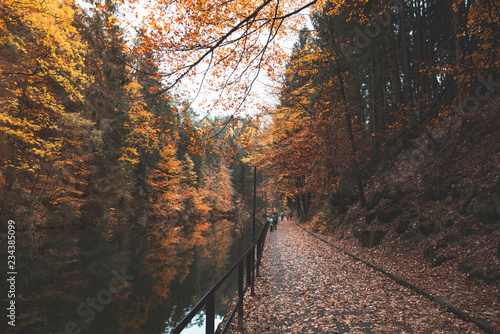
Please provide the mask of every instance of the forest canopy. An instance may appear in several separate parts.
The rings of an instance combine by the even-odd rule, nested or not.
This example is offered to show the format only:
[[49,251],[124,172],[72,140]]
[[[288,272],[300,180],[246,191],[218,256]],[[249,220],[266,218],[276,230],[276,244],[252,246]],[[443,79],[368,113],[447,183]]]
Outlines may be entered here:
[[[463,118],[473,119],[478,106],[498,88],[499,4],[492,0],[405,1],[357,0],[296,2],[279,0],[187,1],[160,0],[150,1],[26,1],[0,0],[0,155],[1,221],[21,217],[27,228],[108,222],[131,216],[169,217],[231,210],[232,200],[247,199],[250,164],[263,171],[268,195],[304,214],[314,198],[332,198],[341,210],[347,198],[355,198],[365,206],[364,185],[379,163],[391,154],[406,150],[412,138],[432,129],[456,131]],[[244,115],[251,89],[261,72],[279,83],[279,105],[270,107],[259,101],[261,115],[272,121],[259,123],[259,117]],[[219,95],[196,111],[175,87],[190,79],[199,84],[199,78]],[[284,49],[282,40],[291,36],[297,39],[291,54]],[[227,117],[210,116],[215,109],[227,112]]]
[[[102,222],[116,223],[126,217],[150,217],[163,220],[217,212],[234,211],[235,192],[230,178],[242,168],[234,162],[243,152],[239,144],[247,137],[241,126],[249,121],[210,117],[201,121],[189,105],[167,87],[160,74],[161,63],[155,50],[146,48],[148,42],[138,36],[131,44],[124,38],[125,32],[114,18],[122,10],[119,2],[92,3],[83,9],[74,2],[53,0],[21,2],[6,0],[0,2],[0,94],[1,196],[0,213],[3,222],[19,218],[21,228],[46,228],[94,225]],[[215,134],[201,142],[201,133],[209,131]]]

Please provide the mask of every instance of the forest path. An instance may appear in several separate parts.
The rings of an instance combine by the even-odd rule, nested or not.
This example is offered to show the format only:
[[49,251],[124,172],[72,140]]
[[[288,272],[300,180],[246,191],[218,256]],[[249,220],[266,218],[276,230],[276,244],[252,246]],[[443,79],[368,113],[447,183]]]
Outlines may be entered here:
[[400,285],[381,273],[350,257],[305,232],[292,221],[284,221],[279,223],[277,231],[269,232],[264,250],[260,274],[255,283],[255,297],[245,297],[244,332],[249,333],[431,333],[483,333],[473,324],[462,321],[437,304],[407,288]]

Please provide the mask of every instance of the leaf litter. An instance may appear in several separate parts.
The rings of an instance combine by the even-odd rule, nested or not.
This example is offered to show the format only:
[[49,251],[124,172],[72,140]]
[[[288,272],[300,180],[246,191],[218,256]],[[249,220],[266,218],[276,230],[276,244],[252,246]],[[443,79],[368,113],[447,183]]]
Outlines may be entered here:
[[[305,232],[292,221],[280,222],[280,228],[268,234],[259,275],[255,282],[255,295],[251,297],[247,295],[244,299],[243,333],[447,333],[483,333],[476,325],[462,320],[432,301],[408,288],[401,286],[391,279],[312,236]],[[237,325],[235,319],[230,327],[233,332],[237,333]]]

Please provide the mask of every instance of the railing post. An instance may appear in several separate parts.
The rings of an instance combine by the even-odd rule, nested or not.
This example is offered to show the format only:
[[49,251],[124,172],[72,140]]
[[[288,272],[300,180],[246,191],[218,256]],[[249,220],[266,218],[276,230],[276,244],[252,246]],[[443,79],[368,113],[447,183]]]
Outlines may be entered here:
[[250,251],[247,256],[246,259],[246,285],[249,287],[251,284],[251,251]]
[[215,331],[215,292],[208,297],[206,304],[206,317],[205,321],[206,327],[206,334],[213,334]]
[[243,273],[244,269],[243,265],[243,261],[239,263],[238,278],[238,331],[242,332],[243,330]]
[[255,275],[255,256],[256,252],[255,251],[255,247],[254,247],[251,252],[251,291],[250,295],[253,296],[255,295],[254,287]]
[[262,239],[259,239],[257,243],[257,252],[256,265],[256,269],[255,274],[257,278],[259,276],[260,260],[262,252]]
[[264,241],[267,234],[268,224],[266,221],[266,225],[264,227],[264,231],[261,235],[257,242],[257,258],[256,269],[255,274],[257,278],[259,276],[261,260],[262,255],[264,246]]
[[253,223],[253,241],[255,241],[256,237],[256,190],[257,174],[256,167],[254,167],[254,181],[253,200],[253,215],[252,219]]

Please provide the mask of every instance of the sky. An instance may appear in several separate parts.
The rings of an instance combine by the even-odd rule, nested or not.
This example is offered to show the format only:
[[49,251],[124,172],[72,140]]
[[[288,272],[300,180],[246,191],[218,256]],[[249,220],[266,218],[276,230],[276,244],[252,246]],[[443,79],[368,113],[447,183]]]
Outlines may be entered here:
[[[232,110],[225,110],[217,109],[209,110],[203,102],[207,101],[209,105],[218,100],[220,94],[215,91],[205,82],[201,85],[202,75],[200,74],[193,80],[184,80],[173,90],[181,95],[183,99],[187,99],[192,109],[197,113],[200,118],[204,118],[209,112],[211,117],[216,116],[231,115],[234,111]],[[264,70],[261,70],[252,87],[252,92],[250,97],[245,103],[242,114],[247,114],[253,116],[260,112],[259,105],[265,105],[272,108],[280,102],[276,92],[280,86],[279,82],[274,81],[269,78]],[[118,19],[128,21],[129,25],[138,25],[147,13],[143,8],[136,6],[132,9],[125,3],[121,8],[122,16]],[[278,41],[281,47],[290,54],[298,35],[289,35],[286,39],[282,39]],[[82,8],[87,9],[93,7],[89,3],[83,0],[76,0]],[[126,24],[121,25],[133,35],[133,31]],[[301,15],[308,15],[308,13],[304,13]],[[143,1],[147,4],[147,0]]]
[[[215,108],[210,111],[203,102],[208,100],[208,104],[212,104],[219,99],[219,93],[215,91],[205,82],[201,84],[203,76],[199,73],[194,80],[184,80],[174,89],[188,100],[193,110],[202,118],[206,116],[209,111],[211,116],[219,116],[232,114],[235,110],[223,110],[219,108]],[[259,111],[259,105],[265,105],[269,107],[274,107],[280,102],[276,92],[281,83],[273,81],[269,78],[264,70],[261,70],[252,87],[252,92],[250,97],[245,103],[242,114],[256,115]],[[133,24],[138,25],[143,17],[147,14],[145,10],[137,7],[132,10],[126,4],[123,9],[123,18]],[[289,36],[287,38],[279,40],[278,42],[282,48],[290,53],[298,36]]]

